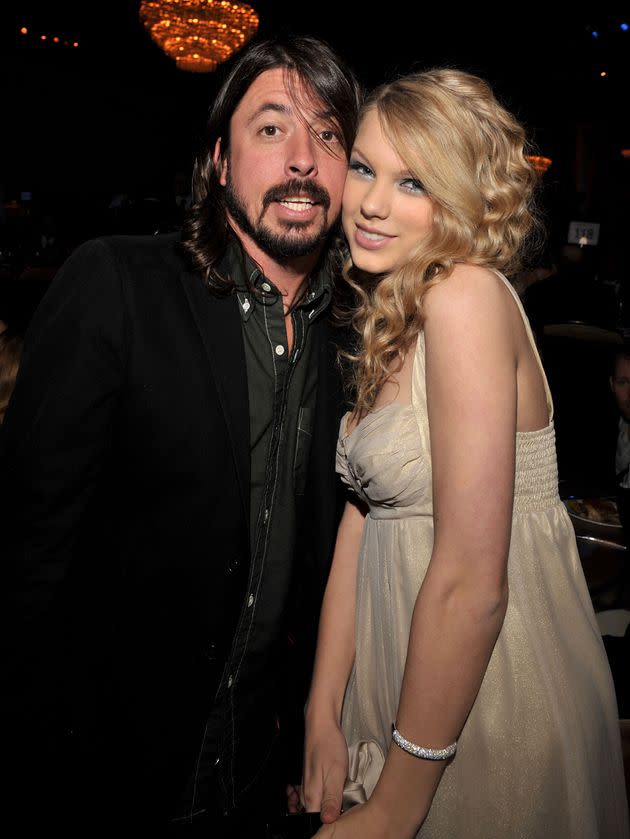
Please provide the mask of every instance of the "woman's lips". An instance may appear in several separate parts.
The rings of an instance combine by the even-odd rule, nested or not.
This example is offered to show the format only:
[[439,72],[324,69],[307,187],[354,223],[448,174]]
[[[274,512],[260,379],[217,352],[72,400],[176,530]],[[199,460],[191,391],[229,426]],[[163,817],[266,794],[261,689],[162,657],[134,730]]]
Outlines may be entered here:
[[356,225],[354,237],[356,242],[360,247],[371,250],[377,250],[382,248],[395,237],[374,229]]

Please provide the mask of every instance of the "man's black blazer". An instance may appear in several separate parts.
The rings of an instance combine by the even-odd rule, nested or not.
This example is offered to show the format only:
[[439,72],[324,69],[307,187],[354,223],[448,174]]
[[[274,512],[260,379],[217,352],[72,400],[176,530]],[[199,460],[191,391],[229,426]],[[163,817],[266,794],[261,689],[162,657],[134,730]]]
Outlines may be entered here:
[[[10,596],[6,657],[17,740],[27,735],[38,754],[79,753],[88,774],[101,762],[106,774],[116,761],[153,807],[180,786],[196,754],[244,596],[249,560],[249,405],[241,324],[235,296],[214,297],[196,273],[188,272],[178,252],[176,235],[149,237],[115,237],[90,241],[78,248],[62,268],[36,312],[27,337],[21,369],[0,439],[3,574]],[[310,608],[295,609],[314,628],[331,552],[340,502],[333,457],[343,404],[330,326],[325,318],[314,324],[319,371],[316,411],[307,489],[298,517],[295,592],[309,592]]]

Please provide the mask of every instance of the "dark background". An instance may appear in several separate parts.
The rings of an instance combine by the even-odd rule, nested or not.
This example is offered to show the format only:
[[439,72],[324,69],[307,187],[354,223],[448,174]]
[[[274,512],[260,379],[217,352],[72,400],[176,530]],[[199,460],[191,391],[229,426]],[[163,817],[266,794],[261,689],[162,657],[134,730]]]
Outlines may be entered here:
[[[3,152],[0,158],[0,212],[11,221],[26,209],[32,219],[51,218],[66,250],[92,236],[112,232],[156,232],[172,222],[152,217],[148,200],[172,201],[176,178],[187,186],[205,117],[224,72],[198,74],[179,71],[151,40],[137,16],[141,0],[105,0],[101,3],[65,0],[5,0],[0,11],[0,69],[3,81],[1,107]],[[536,150],[554,161],[542,180],[541,198],[550,238],[555,247],[565,242],[570,220],[601,223],[600,245],[589,249],[589,269],[603,281],[628,286],[625,250],[630,199],[630,158],[623,158],[621,149],[630,149],[629,85],[630,81],[630,31],[622,31],[621,23],[630,23],[630,5],[605,2],[594,3],[585,11],[564,3],[565,10],[537,5],[476,4],[461,11],[451,4],[365,4],[340,0],[253,0],[263,36],[279,32],[309,33],[323,38],[345,57],[367,89],[400,73],[448,64],[480,74],[491,82],[500,98],[524,123]],[[122,194],[136,208],[142,200],[142,214],[112,224],[112,200]]]
[[[482,74],[492,82],[501,98],[525,123],[541,153],[554,160],[546,179],[551,190],[568,202],[577,194],[591,215],[607,215],[607,206],[627,184],[630,161],[621,158],[620,149],[630,146],[628,107],[630,32],[621,31],[624,4],[594,3],[590,12],[576,12],[577,5],[566,4],[567,12],[551,11],[551,4],[492,6],[477,4],[461,12],[450,4],[377,4],[369,8],[361,3],[323,0],[311,3],[280,0],[253,0],[263,35],[283,30],[319,35],[342,53],[368,88],[396,74],[444,63]],[[7,200],[29,190],[35,198],[48,194],[77,195],[107,193],[131,186],[144,191],[167,189],[175,169],[190,169],[201,126],[220,74],[184,74],[154,45],[138,20],[139,0],[104,0],[100,3],[4,1],[1,35],[2,117],[5,148],[0,176]],[[53,35],[80,45],[75,48],[50,43]],[[21,25],[29,28],[28,36],[19,35]],[[630,10],[625,3],[626,18],[630,24]]]

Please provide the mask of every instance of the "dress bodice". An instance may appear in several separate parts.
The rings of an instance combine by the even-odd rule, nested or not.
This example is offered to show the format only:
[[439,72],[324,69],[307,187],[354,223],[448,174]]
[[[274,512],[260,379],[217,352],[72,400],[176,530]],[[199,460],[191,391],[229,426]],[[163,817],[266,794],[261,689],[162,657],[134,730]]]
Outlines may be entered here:
[[342,478],[369,506],[373,518],[402,518],[415,515],[430,514],[430,479],[429,462],[422,447],[415,413],[411,404],[392,403],[383,406],[368,414],[348,434],[346,430],[349,414],[342,419],[337,452],[337,468]]

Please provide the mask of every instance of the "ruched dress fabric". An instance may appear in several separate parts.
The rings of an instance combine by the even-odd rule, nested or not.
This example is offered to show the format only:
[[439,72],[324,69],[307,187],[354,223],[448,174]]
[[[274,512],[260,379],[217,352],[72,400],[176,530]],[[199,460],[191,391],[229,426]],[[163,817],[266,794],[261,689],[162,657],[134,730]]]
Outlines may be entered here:
[[[610,670],[578,555],[572,524],[559,496],[551,395],[545,379],[550,416],[547,428],[517,434],[513,522],[508,563],[509,599],[506,616],[478,695],[460,737],[457,754],[446,769],[431,808],[417,837],[430,839],[629,839],[628,817],[616,701]],[[433,546],[432,477],[426,397],[424,336],[419,334],[414,357],[411,404],[393,403],[374,410],[347,433],[348,414],[342,419],[337,455],[337,471],[368,506],[358,568],[356,616],[356,657],[343,704],[342,727],[349,746],[350,772],[344,795],[345,807],[366,801],[377,782],[391,739],[391,726],[396,716],[414,604],[429,563]],[[537,356],[532,333],[516,293],[502,276],[518,305]]]

